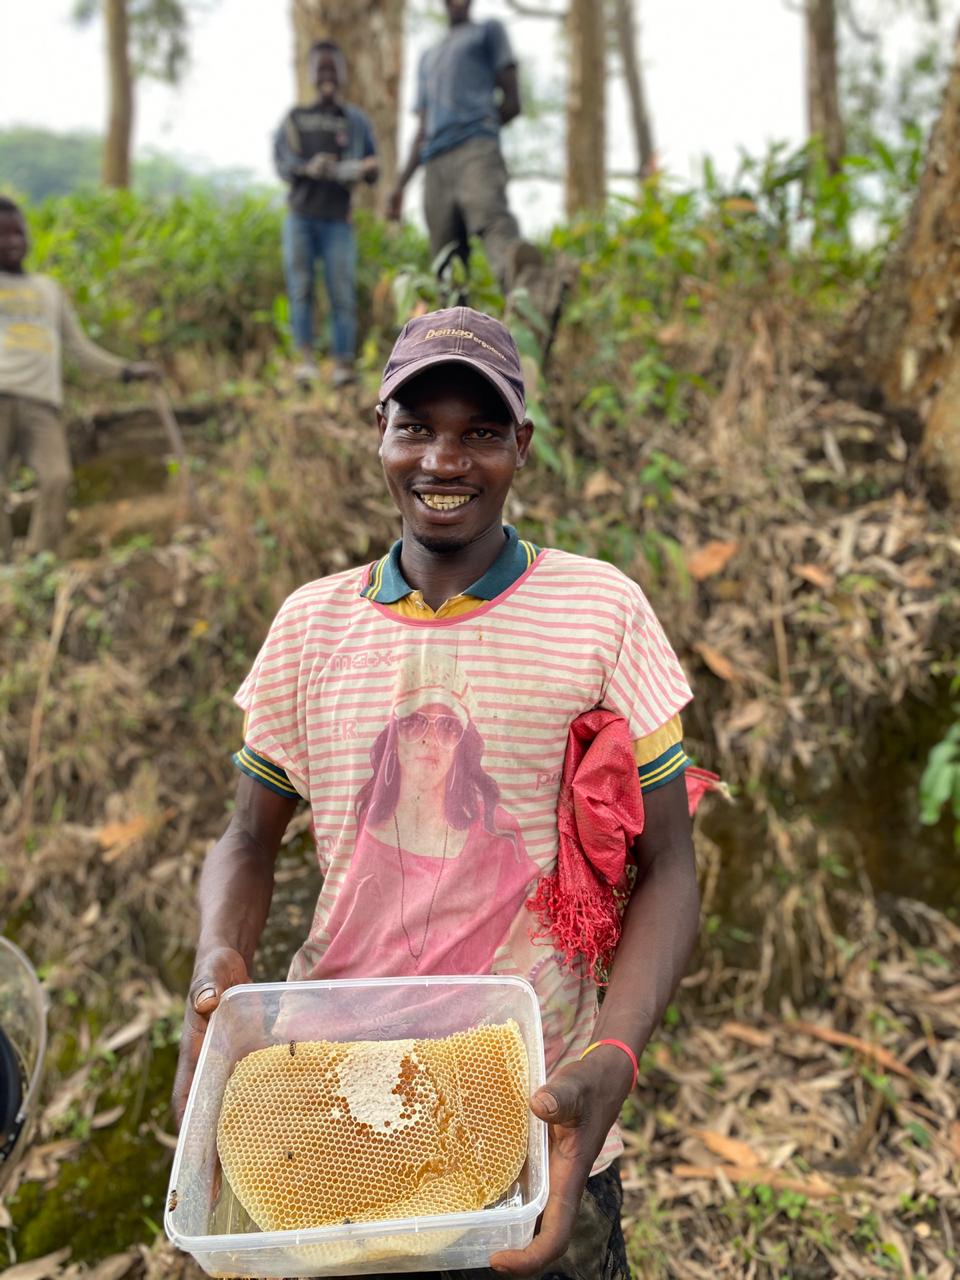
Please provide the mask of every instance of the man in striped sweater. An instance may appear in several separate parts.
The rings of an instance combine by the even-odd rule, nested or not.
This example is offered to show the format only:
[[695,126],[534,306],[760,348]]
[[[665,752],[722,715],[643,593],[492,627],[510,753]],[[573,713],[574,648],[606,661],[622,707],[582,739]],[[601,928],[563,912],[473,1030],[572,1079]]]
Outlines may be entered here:
[[[402,518],[402,537],[380,561],[307,584],[286,600],[236,698],[246,715],[234,817],[204,865],[200,890],[201,930],[182,1043],[174,1105],[179,1119],[210,1013],[227,987],[247,980],[269,907],[276,850],[299,802],[310,803],[323,886],[309,934],[292,962],[291,980],[480,973],[517,974],[532,982],[543,1013],[548,1082],[531,1100],[532,1111],[552,1127],[551,1196],[530,1246],[492,1257],[493,1270],[515,1274],[614,1277],[628,1274],[621,1224],[617,1116],[636,1079],[637,1061],[682,976],[695,938],[698,907],[679,712],[692,696],[670,644],[642,591],[612,565],[529,543],[502,522],[503,507],[516,471],[527,462],[533,429],[526,412],[518,349],[502,323],[460,306],[409,321],[385,368],[377,419],[385,480]],[[538,930],[528,902],[558,867],[558,794],[570,724],[595,708],[624,721],[626,771],[639,767],[645,814],[633,851],[637,869],[602,1009],[590,965],[574,964]]]

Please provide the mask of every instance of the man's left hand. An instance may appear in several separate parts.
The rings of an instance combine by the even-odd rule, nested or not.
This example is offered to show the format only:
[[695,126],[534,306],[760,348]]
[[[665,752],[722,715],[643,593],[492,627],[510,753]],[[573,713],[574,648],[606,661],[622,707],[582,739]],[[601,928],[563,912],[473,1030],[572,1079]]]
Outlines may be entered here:
[[531,1111],[550,1126],[550,1193],[533,1241],[525,1249],[504,1251],[493,1255],[490,1264],[495,1271],[524,1277],[536,1275],[564,1254],[570,1242],[587,1179],[629,1089],[632,1073],[627,1059],[622,1065],[599,1050],[582,1061],[562,1067],[531,1099]]

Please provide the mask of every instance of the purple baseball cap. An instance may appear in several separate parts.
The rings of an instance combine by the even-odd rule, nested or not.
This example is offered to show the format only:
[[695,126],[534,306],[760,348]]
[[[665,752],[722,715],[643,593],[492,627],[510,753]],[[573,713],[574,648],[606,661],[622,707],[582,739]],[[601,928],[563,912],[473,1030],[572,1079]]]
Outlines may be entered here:
[[379,393],[380,403],[384,403],[403,385],[428,368],[445,363],[460,363],[470,366],[491,383],[505,403],[515,424],[519,425],[526,417],[524,380],[518,349],[509,331],[499,320],[468,307],[461,306],[437,311],[413,318],[402,329],[385,366]]

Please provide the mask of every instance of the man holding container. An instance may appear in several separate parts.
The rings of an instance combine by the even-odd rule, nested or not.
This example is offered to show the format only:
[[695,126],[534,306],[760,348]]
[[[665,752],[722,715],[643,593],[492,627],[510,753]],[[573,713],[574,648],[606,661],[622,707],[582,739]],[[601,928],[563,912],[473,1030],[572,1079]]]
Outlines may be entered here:
[[[551,1129],[550,1197],[531,1245],[490,1259],[494,1273],[607,1278],[629,1275],[620,1220],[617,1115],[637,1079],[638,1059],[682,976],[696,936],[698,904],[679,713],[692,694],[651,606],[638,587],[611,565],[531,544],[502,522],[503,507],[516,472],[527,462],[533,427],[526,415],[520,354],[504,325],[462,306],[414,319],[402,330],[384,371],[376,417],[386,483],[402,518],[402,537],[380,561],[308,584],[287,599],[236,698],[246,715],[235,811],[226,832],[207,857],[200,885],[201,933],[186,1015],[174,1104],[179,1121],[209,1016],[226,988],[249,980],[256,943],[268,914],[276,853],[299,801],[310,803],[324,883],[310,932],[291,965],[291,980],[469,973],[517,974],[532,983],[542,1011],[548,1079],[529,1106]],[[629,897],[621,921],[600,881],[598,849],[572,849],[567,819],[571,762],[581,761],[571,725],[611,744],[591,783],[593,799],[624,816],[618,837],[632,855],[632,879],[621,865],[607,877]],[[611,960],[605,998],[598,1008],[594,960]]]

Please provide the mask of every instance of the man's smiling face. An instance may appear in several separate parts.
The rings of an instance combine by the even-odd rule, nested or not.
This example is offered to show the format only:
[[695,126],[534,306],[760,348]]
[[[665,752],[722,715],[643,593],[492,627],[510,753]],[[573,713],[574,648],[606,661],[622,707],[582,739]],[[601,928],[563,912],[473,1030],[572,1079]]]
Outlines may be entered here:
[[404,533],[429,551],[448,554],[459,551],[502,522],[502,510],[516,470],[526,462],[533,426],[527,421],[516,427],[503,400],[484,377],[459,362],[434,366],[402,386],[378,415],[383,469],[391,493],[403,519]]
[[341,55],[333,48],[321,47],[312,49],[310,56],[310,73],[313,84],[322,102],[332,102],[337,96],[345,81],[345,63]]

